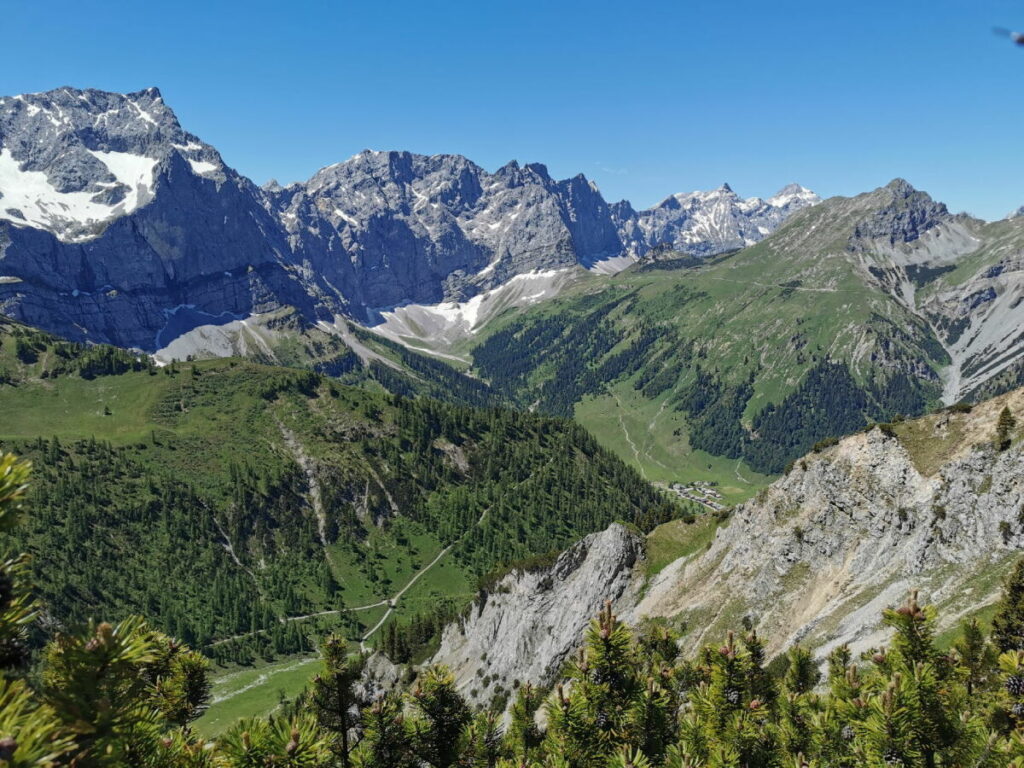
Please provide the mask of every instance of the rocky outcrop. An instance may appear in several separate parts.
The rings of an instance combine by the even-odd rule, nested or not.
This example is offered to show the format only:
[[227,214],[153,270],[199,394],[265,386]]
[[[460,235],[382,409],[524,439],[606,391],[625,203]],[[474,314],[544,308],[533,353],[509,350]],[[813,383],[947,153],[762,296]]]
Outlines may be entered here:
[[904,179],[894,179],[881,193],[888,193],[888,200],[857,224],[851,239],[851,248],[864,241],[887,240],[890,245],[914,242],[924,233],[950,219],[950,213],[945,205],[932,199],[927,193],[917,190]]
[[603,532],[590,535],[562,554],[552,566],[531,572],[514,571],[503,578],[474,605],[467,616],[444,630],[439,650],[429,663],[446,665],[454,671],[459,691],[473,703],[490,701],[503,691],[511,691],[517,683],[551,684],[567,656],[580,645],[585,628],[607,599],[627,604],[638,585],[632,568],[644,554],[642,537],[616,523]]
[[[698,199],[677,211],[634,213],[627,203],[609,207],[594,184],[582,176],[555,181],[543,165],[510,163],[492,174],[459,155],[422,156],[404,152],[362,152],[347,161],[324,168],[306,182],[283,187],[275,183],[260,188],[225,165],[215,149],[183,130],[155,87],[127,95],[63,88],[45,93],[0,98],[0,312],[70,338],[155,350],[197,327],[225,325],[252,315],[294,306],[311,322],[331,322],[340,314],[369,325],[383,322],[383,313],[405,305],[460,303],[505,285],[517,276],[579,268],[613,272],[626,266],[655,239],[685,230],[687,247],[706,255],[734,247],[737,237],[718,227],[671,222],[718,220],[717,213],[701,214]],[[805,198],[799,192],[778,203],[741,204],[724,227],[742,228],[744,242],[773,228]]]
[[883,609],[900,602],[910,589],[921,589],[923,598],[940,606],[944,627],[995,599],[1006,568],[1024,545],[1024,451],[1019,444],[999,453],[991,445],[999,412],[1005,404],[1018,413],[1024,412],[1024,390],[975,407],[972,413],[943,412],[897,426],[890,434],[878,428],[844,439],[838,445],[798,461],[789,474],[737,509],[706,551],[671,564],[656,577],[630,616],[681,616],[692,629],[691,642],[711,640],[748,617],[775,652],[800,642],[823,654],[841,642],[862,650],[885,640],[878,622]]
[[361,676],[355,688],[356,698],[364,702],[373,702],[388,693],[400,688],[406,668],[392,663],[386,656],[376,651],[367,657]]

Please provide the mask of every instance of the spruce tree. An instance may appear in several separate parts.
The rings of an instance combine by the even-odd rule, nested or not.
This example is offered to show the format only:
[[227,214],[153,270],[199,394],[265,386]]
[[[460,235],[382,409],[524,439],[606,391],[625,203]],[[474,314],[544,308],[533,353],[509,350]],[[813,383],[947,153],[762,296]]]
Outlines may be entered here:
[[998,450],[1003,451],[1007,450],[1010,446],[1012,441],[1012,433],[1016,426],[1016,421],[1008,406],[1004,406],[998,418],[996,434],[996,443]]

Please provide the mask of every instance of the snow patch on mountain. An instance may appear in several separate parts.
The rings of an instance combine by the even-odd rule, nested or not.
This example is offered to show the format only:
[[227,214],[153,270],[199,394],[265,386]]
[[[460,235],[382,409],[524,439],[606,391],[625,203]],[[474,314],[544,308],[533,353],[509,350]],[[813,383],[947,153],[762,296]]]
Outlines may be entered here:
[[189,159],[189,163],[194,173],[198,175],[204,175],[209,174],[218,170],[218,166],[214,163],[206,161]]
[[64,242],[81,242],[95,237],[97,227],[119,217],[129,214],[151,200],[156,159],[123,152],[89,152],[107,168],[114,178],[114,182],[98,182],[99,191],[62,192],[54,187],[45,172],[24,170],[8,149],[4,147],[0,152],[0,218],[21,226],[29,226],[51,232]]
[[593,262],[589,265],[585,265],[588,270],[596,274],[600,274],[609,275],[616,274],[629,267],[637,261],[636,257],[630,254],[622,254],[622,255],[610,257]]
[[369,324],[370,330],[400,343],[437,349],[449,346],[456,341],[474,335],[489,320],[509,308],[527,306],[555,296],[579,274],[575,268],[534,271],[514,276],[506,283],[461,302],[451,301],[432,305],[410,304],[376,310],[378,322]]

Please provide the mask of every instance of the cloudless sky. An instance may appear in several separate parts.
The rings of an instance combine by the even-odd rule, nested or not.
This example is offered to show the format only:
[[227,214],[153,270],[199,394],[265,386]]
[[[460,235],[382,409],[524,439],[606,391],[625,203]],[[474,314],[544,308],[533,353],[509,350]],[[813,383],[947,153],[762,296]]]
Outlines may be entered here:
[[900,175],[955,209],[997,219],[1024,201],[1024,49],[992,34],[992,26],[1024,28],[1024,0],[694,1],[433,0],[377,2],[175,0],[3,0],[0,4],[0,96],[71,86],[126,92],[157,85],[185,128],[218,148],[228,163],[261,184],[272,177],[288,184],[366,148],[464,154],[490,171],[511,160],[544,162],[558,178],[583,173],[598,183],[608,201],[626,198],[643,208],[674,192],[714,187],[726,180],[741,195],[767,195],[795,180],[826,196],[864,192]]

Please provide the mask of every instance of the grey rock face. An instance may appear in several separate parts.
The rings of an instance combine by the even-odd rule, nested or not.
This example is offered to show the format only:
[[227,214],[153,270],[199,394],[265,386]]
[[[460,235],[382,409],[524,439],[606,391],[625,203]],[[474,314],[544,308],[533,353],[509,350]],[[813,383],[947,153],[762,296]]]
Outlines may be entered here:
[[182,130],[155,88],[124,96],[100,92],[64,90],[0,100],[0,205],[20,195],[32,204],[18,206],[26,221],[8,211],[0,215],[0,275],[19,281],[0,281],[0,312],[68,337],[153,350],[193,325],[234,318],[288,304],[315,314],[319,303],[296,278],[288,246],[257,187],[225,166],[215,150]]
[[542,164],[520,167],[513,162],[491,175],[462,156],[444,155],[427,157],[406,152],[363,152],[344,163],[324,168],[308,181],[269,193],[294,250],[305,254],[352,303],[376,310],[405,303],[427,304],[464,299],[525,272],[583,265],[621,253],[622,248],[600,193],[582,177],[561,181],[553,181]]
[[358,699],[364,702],[373,702],[388,693],[397,689],[400,685],[404,668],[394,664],[378,651],[368,657],[359,681],[356,685],[355,692]]
[[616,523],[603,532],[590,535],[563,553],[552,567],[533,573],[513,572],[500,581],[482,604],[475,604],[466,620],[448,626],[443,633],[440,648],[429,663],[446,665],[454,672],[460,692],[472,702],[485,702],[493,699],[497,686],[511,692],[514,681],[544,686],[554,680],[562,663],[581,643],[584,631],[606,600],[627,602],[634,583],[633,566],[643,555],[643,539]]
[[98,91],[64,88],[49,92],[0,99],[0,177],[4,194],[0,219],[53,232],[62,242],[83,242],[100,235],[105,225],[146,205],[155,195],[155,183],[162,164],[174,153],[186,159],[196,173],[222,181],[226,178],[218,152],[183,130],[155,87],[125,96]]
[[876,429],[844,439],[839,444],[798,461],[791,472],[736,509],[708,547],[673,562],[645,583],[639,564],[644,542],[618,525],[588,537],[562,555],[553,567],[533,574],[509,574],[465,620],[446,627],[438,653],[429,662],[450,666],[462,693],[478,704],[492,700],[497,686],[508,689],[515,680],[544,686],[554,681],[563,662],[579,645],[588,622],[604,599],[612,599],[617,613],[630,624],[651,616],[679,617],[690,630],[683,640],[683,654],[693,655],[703,643],[719,641],[728,630],[740,630],[745,618],[754,624],[772,656],[797,643],[814,650],[820,659],[839,644],[849,644],[855,653],[887,643],[888,632],[881,624],[882,610],[900,604],[912,589],[940,608],[940,630],[998,599],[1002,578],[1024,547],[1024,527],[1018,513],[1024,500],[1024,445],[1018,432],[1010,450],[997,452],[991,443],[1002,407],[1024,413],[1024,388],[975,406],[970,413],[938,412],[906,425],[896,438]]
[[925,232],[948,220],[950,216],[948,209],[944,204],[935,201],[926,193],[915,189],[903,179],[894,179],[885,189],[890,195],[890,201],[867,218],[858,224],[850,241],[853,246],[859,241],[885,239],[891,244],[914,242]]
[[[525,273],[582,266],[621,269],[652,240],[686,228],[689,248],[711,254],[777,226],[785,211],[804,204],[805,190],[790,191],[783,202],[742,201],[725,227],[742,228],[742,235],[674,223],[677,211],[635,214],[627,204],[607,205],[597,188],[582,176],[554,181],[543,165],[510,163],[492,174],[457,155],[422,156],[403,152],[362,152],[346,162],[324,168],[303,184],[257,186],[226,166],[215,149],[183,130],[156,88],[125,95],[63,88],[45,93],[0,98],[0,312],[65,336],[153,350],[200,324],[225,323],[252,314],[294,305],[311,320],[332,320],[338,313],[373,324],[384,307],[465,300]],[[686,208],[687,221],[699,219],[696,202]]]

